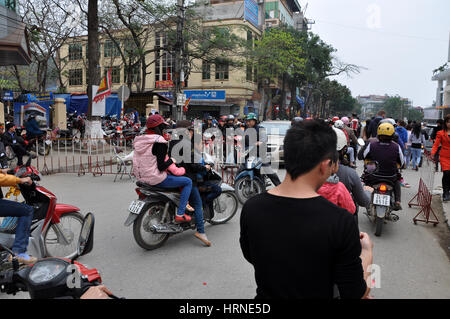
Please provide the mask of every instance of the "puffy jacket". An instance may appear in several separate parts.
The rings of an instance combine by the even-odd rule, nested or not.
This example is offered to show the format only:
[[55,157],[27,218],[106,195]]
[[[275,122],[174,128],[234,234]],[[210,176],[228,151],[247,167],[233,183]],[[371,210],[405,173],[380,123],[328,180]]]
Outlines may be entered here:
[[32,136],[41,135],[41,134],[46,133],[40,129],[38,124],[36,120],[34,119],[29,119],[29,120],[25,122],[25,127],[28,135]]
[[0,174],[0,186],[3,187],[14,186],[20,183],[21,179],[13,175],[9,175],[1,173]]
[[156,185],[162,182],[166,179],[167,175],[167,171],[159,171],[157,164],[157,158],[152,152],[153,147],[155,143],[163,143],[167,144],[167,142],[163,137],[159,135],[154,134],[152,135],[144,135],[136,137],[133,144],[134,148],[133,165],[133,170],[134,174],[138,180],[151,185]]
[[[167,170],[169,172],[173,175],[178,176],[182,176],[186,174],[185,168],[181,167],[177,167],[175,163],[174,163],[170,165]],[[167,154],[166,159],[166,161],[169,160],[169,156]]]
[[347,210],[353,215],[356,211],[356,207],[350,194],[346,187],[343,183],[339,181],[339,177],[336,175],[331,175],[318,191],[318,194],[325,198],[336,205]]

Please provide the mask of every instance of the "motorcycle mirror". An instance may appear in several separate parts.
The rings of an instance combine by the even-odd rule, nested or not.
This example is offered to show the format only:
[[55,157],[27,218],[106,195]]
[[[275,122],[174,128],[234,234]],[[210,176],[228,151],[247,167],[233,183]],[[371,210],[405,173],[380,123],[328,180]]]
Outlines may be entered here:
[[93,248],[95,219],[93,213],[88,213],[84,218],[82,227],[80,233],[77,250],[77,256],[73,260],[73,261],[79,257],[88,254]]
[[365,144],[364,140],[361,138],[360,138],[357,140],[359,145],[362,146],[366,145]]

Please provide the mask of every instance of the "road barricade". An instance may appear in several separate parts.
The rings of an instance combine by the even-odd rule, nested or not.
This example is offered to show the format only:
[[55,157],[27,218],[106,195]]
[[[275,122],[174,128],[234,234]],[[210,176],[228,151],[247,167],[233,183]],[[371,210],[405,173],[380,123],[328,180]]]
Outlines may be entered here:
[[[434,186],[435,166],[432,158],[429,152],[425,151],[421,169],[420,170],[421,177],[419,181],[419,186],[417,194],[409,201],[408,206],[410,207],[414,206],[422,208],[417,215],[413,219],[414,225],[418,222],[432,223],[434,227],[439,223],[438,219],[431,206],[432,204],[432,191]],[[431,219],[431,213],[434,217],[434,219]],[[422,218],[417,218],[420,214]]]

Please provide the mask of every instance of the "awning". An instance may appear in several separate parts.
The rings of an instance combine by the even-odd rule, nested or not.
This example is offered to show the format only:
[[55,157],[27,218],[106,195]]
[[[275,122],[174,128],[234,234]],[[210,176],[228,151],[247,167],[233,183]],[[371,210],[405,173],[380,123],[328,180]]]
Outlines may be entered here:
[[1,30],[0,31],[0,66],[17,65],[29,65],[31,62],[31,51],[30,51],[28,38],[25,26],[23,23],[16,21],[10,24],[8,18],[11,13],[9,13],[7,18],[0,26]]
[[188,104],[191,106],[202,106],[209,107],[207,106],[220,107],[231,107],[237,104],[230,103],[212,102],[198,102],[192,101]]

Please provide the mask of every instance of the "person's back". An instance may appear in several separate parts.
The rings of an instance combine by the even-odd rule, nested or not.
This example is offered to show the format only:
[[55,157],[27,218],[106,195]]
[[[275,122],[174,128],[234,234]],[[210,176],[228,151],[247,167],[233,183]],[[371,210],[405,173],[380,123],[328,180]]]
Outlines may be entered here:
[[341,298],[361,298],[367,295],[369,291],[365,282],[367,274],[364,270],[372,261],[371,243],[367,234],[360,234],[352,214],[344,209],[338,207],[319,195],[317,191],[332,173],[337,161],[336,150],[336,135],[330,127],[313,120],[294,125],[288,131],[284,141],[285,154],[286,178],[280,185],[247,201],[242,209],[240,222],[241,228],[240,244],[244,256],[254,267],[257,286],[257,298],[333,298],[333,286],[337,285]]
[[379,165],[379,175],[387,176],[391,176],[396,174],[398,170],[397,164],[400,164],[399,159],[402,153],[399,145],[394,142],[387,142],[375,141],[371,142],[369,146],[364,153],[364,158],[372,160],[377,161]]

